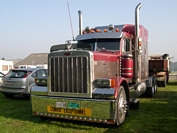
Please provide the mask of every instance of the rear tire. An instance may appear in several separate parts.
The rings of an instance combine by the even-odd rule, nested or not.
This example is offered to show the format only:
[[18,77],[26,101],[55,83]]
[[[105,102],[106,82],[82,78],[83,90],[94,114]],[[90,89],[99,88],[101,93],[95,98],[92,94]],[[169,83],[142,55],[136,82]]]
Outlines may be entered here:
[[166,83],[168,84],[169,80],[168,76],[166,79]]
[[128,108],[127,107],[127,103],[125,90],[123,86],[120,86],[118,96],[116,100],[116,118],[117,126],[121,125],[124,121],[125,120],[126,112]]
[[149,97],[153,97],[154,95],[155,90],[154,87],[147,87],[147,96]]
[[161,81],[162,87],[166,87],[166,79],[165,81]]
[[161,87],[161,81],[157,81],[157,86],[160,87]]
[[13,98],[14,96],[14,94],[5,94],[3,95],[7,98]]

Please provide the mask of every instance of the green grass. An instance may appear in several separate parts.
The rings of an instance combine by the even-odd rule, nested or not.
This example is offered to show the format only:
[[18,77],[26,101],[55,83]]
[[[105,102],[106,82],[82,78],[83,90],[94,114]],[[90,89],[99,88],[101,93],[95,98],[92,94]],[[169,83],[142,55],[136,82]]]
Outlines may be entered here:
[[177,71],[170,71],[169,75],[176,75],[177,73]]
[[177,131],[177,81],[170,81],[166,88],[161,87],[153,98],[141,98],[140,103],[140,109],[136,110],[130,110],[130,117],[126,117],[126,119],[122,125],[118,127],[102,124],[79,122],[57,119],[58,120],[43,121],[38,117],[32,115],[31,111],[30,100],[26,98],[21,97],[17,97],[10,99],[5,98],[3,94],[0,94],[0,133],[176,133]]

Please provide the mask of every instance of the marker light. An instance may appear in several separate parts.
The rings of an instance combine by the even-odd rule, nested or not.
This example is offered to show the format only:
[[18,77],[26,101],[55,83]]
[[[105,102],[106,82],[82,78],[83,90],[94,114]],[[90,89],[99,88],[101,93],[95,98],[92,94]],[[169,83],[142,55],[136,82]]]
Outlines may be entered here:
[[139,42],[139,46],[142,46],[142,42]]
[[64,55],[66,56],[70,56],[72,54],[69,52],[65,52]]
[[95,32],[100,33],[100,30],[98,29],[95,30],[97,31]]
[[96,32],[92,29],[89,31],[92,33]]
[[107,29],[104,29],[104,32],[107,32]]
[[119,29],[117,27],[115,31],[118,32],[119,32]]
[[82,34],[85,34],[85,30],[84,31],[83,29]]
[[138,41],[138,45],[141,46],[142,46],[142,38],[139,38]]

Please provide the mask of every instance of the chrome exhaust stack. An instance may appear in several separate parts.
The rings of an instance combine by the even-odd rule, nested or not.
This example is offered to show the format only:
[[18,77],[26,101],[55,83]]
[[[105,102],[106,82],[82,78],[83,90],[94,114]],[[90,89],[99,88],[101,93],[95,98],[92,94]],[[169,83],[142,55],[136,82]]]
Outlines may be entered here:
[[140,3],[136,6],[135,13],[135,36],[138,37],[139,37],[139,11],[141,7],[141,3]]
[[79,9],[78,13],[79,15],[79,34],[82,34],[83,26],[83,20],[82,13]]
[[139,46],[139,11],[141,7],[141,3],[140,3],[136,6],[135,11],[135,49],[136,53],[135,51],[134,67],[135,76],[134,79],[135,77],[135,82],[137,83],[141,81],[141,73],[140,75],[141,71],[140,59]]

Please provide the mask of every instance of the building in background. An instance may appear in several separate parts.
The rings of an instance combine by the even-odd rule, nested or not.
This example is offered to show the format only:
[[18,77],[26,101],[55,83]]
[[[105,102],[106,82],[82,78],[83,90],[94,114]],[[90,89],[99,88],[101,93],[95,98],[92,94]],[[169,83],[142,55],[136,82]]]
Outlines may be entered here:
[[15,64],[14,63],[14,68],[30,68],[28,67],[33,68],[47,68],[48,60],[47,61],[48,53],[33,53],[31,54],[25,58],[26,59],[21,60]]

